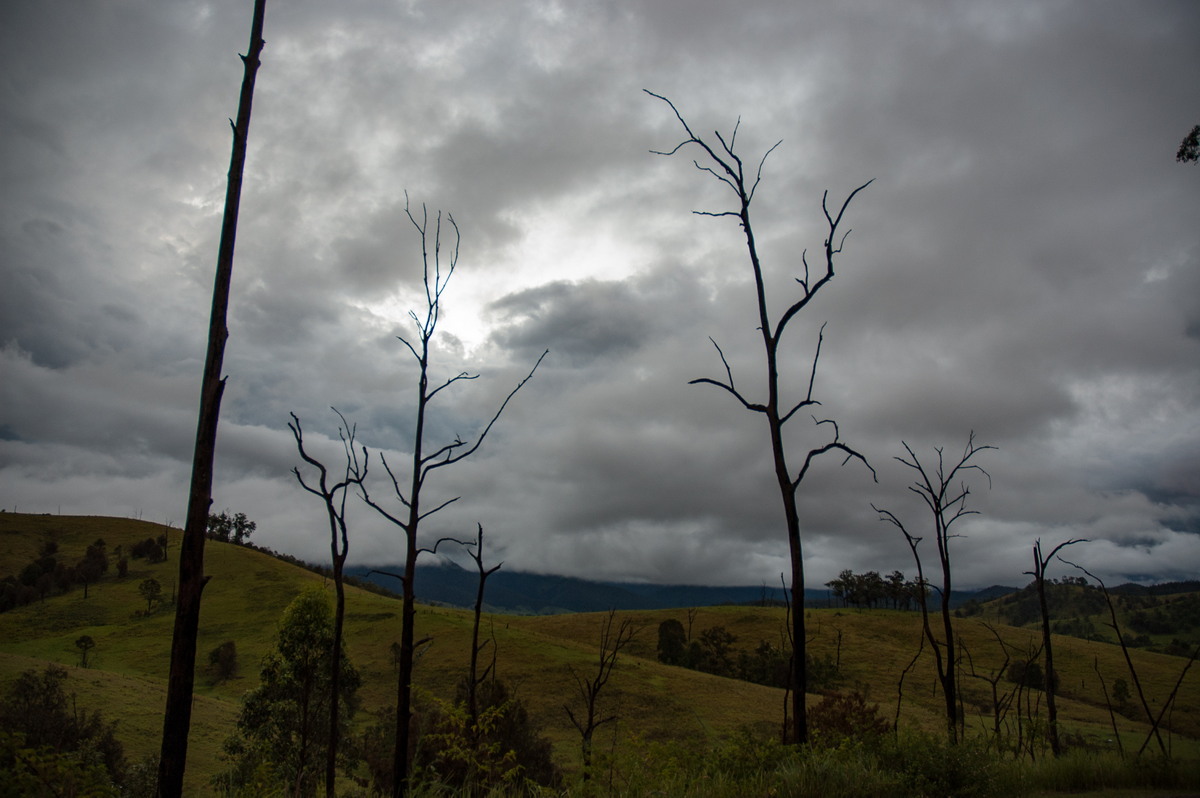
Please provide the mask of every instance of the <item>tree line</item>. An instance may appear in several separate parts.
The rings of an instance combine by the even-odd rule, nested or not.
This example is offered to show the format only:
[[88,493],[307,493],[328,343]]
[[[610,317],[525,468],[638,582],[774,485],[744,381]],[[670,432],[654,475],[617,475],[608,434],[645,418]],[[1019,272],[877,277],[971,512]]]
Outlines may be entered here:
[[847,569],[840,572],[838,577],[825,583],[836,601],[840,601],[843,607],[869,608],[890,607],[896,609],[910,610],[918,605],[920,596],[927,592],[927,587],[914,580],[908,580],[901,571],[896,570],[883,577],[876,571],[869,571],[859,574]]

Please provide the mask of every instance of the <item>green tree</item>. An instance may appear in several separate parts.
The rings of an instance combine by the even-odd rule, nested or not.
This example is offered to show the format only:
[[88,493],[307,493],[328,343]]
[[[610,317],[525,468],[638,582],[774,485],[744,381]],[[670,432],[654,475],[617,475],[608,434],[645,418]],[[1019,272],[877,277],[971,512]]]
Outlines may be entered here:
[[227,640],[209,652],[209,664],[213,668],[217,681],[225,681],[236,675],[238,668],[238,659],[235,641]]
[[684,627],[679,620],[673,618],[664,621],[659,625],[658,636],[657,654],[660,662],[670,665],[679,665],[683,663],[686,653],[687,636]]
[[[123,784],[126,766],[122,744],[115,737],[115,723],[106,723],[99,711],[88,712],[75,706],[74,697],[67,694],[64,687],[68,672],[60,666],[50,664],[42,673],[32,670],[22,672],[9,687],[0,703],[0,795],[117,795],[114,785]],[[52,793],[45,790],[47,784],[56,788]]]
[[78,563],[75,570],[79,581],[84,584],[84,598],[88,597],[88,588],[91,583],[97,581],[108,568],[109,564],[103,540],[98,540],[93,544],[87,547],[85,554]]
[[1129,705],[1131,694],[1128,683],[1124,678],[1117,678],[1113,685],[1112,698],[1117,704],[1118,708],[1123,710]]
[[209,539],[244,545],[256,528],[256,523],[248,518],[245,513],[237,513],[232,516],[227,509],[221,513],[209,515],[207,527],[207,535]]
[[[226,742],[226,750],[237,759],[234,772],[252,774],[264,763],[280,785],[296,796],[314,795],[322,773],[320,753],[328,745],[333,631],[332,607],[322,589],[313,587],[302,592],[285,610],[279,626],[276,650],[264,658],[260,674],[261,685],[245,697],[238,723],[239,735]],[[349,724],[356,707],[356,694],[362,680],[343,649],[339,670],[339,732],[343,739],[349,735]],[[343,768],[350,763],[345,745],[340,749]]]
[[88,655],[90,651],[96,644],[94,639],[89,635],[81,635],[75,642],[75,646],[81,651],[81,667],[88,668]]
[[162,592],[162,587],[158,580],[152,578],[141,581],[138,588],[140,596],[147,601],[147,614],[152,611],[154,604],[161,600]]

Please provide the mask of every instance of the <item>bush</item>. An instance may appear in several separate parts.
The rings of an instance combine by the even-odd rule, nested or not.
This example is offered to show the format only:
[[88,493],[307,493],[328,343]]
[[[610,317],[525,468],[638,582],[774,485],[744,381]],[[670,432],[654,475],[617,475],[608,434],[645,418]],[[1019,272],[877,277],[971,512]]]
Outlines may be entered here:
[[209,653],[208,660],[214,674],[216,681],[226,681],[235,676],[238,669],[238,659],[236,645],[233,640],[223,642]]
[[814,743],[828,746],[836,745],[848,740],[859,740],[865,742],[876,742],[891,729],[890,723],[880,716],[878,704],[868,705],[864,696],[859,691],[848,694],[834,694],[826,697],[808,712],[809,729]]
[[[529,716],[522,700],[511,695],[506,685],[500,680],[485,681],[477,687],[478,718],[473,727],[467,709],[467,687],[465,678],[459,685],[454,704],[436,700],[426,713],[426,728],[419,741],[415,759],[421,775],[431,775],[439,783],[469,794],[485,794],[496,788],[518,788],[529,783],[554,788],[561,783],[561,774],[552,759],[552,747]],[[394,722],[390,744],[394,745]]]
[[925,734],[914,734],[891,739],[880,758],[898,771],[906,795],[921,796],[954,796],[958,798],[987,798],[1020,794],[1022,790],[1016,766],[996,752],[989,750],[985,738],[969,739],[952,746],[943,737]]
[[[0,734],[7,737],[0,760],[0,772],[12,772],[13,761],[4,758],[21,756],[26,762],[35,762],[63,785],[80,783],[92,785],[97,772],[105,773],[110,784],[123,782],[126,764],[122,745],[115,736],[115,723],[106,723],[99,711],[89,712],[74,708],[73,696],[69,699],[63,688],[67,675],[65,669],[51,664],[39,675],[34,669],[22,673],[12,684],[0,705]],[[84,791],[76,794],[110,794]]]

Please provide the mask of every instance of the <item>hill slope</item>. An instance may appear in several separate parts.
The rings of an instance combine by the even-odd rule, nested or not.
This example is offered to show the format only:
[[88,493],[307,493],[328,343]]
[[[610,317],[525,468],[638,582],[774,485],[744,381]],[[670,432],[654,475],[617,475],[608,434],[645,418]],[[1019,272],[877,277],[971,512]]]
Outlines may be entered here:
[[[48,540],[56,541],[64,558],[77,558],[99,536],[110,549],[164,533],[169,536],[168,561],[154,565],[135,559],[123,580],[110,573],[90,588],[87,599],[79,589],[0,614],[0,683],[44,662],[79,663],[74,641],[84,633],[96,639],[88,670],[74,668],[67,688],[118,720],[131,760],[156,751],[173,613],[165,606],[149,614],[136,586],[144,579],[155,578],[171,593],[179,531],[129,519],[0,515],[0,576],[13,573]],[[620,723],[605,727],[609,735],[702,741],[749,726],[770,734],[779,727],[784,691],[659,664],[656,660],[657,627],[669,617],[691,625],[694,633],[719,625],[738,638],[734,648],[753,649],[761,639],[779,643],[785,616],[783,609],[729,606],[699,609],[624,612],[641,630],[619,665],[606,698],[620,713]],[[259,659],[271,648],[279,615],[304,585],[325,583],[321,576],[249,549],[212,541],[207,548],[206,569],[213,577],[205,591],[198,651],[202,657],[226,639],[236,642],[242,671],[235,680],[215,684],[201,666],[188,777],[188,794],[204,793],[209,776],[220,767],[219,744],[232,731],[240,696],[256,684]],[[488,616],[484,627],[496,644],[498,675],[514,686],[555,745],[557,759],[570,768],[577,760],[578,737],[562,709],[576,694],[572,670],[586,673],[593,666],[603,613],[546,616]],[[895,611],[809,610],[810,651],[839,665],[841,688],[863,690],[889,719],[895,714],[898,676],[917,650],[919,616]],[[349,588],[347,634],[349,653],[364,679],[360,726],[394,702],[394,679],[390,646],[399,636],[399,604],[392,598]],[[1102,740],[1112,736],[1095,667],[1109,683],[1126,673],[1119,648],[1103,643],[1056,637],[1056,658],[1061,684],[1061,723],[1081,740]],[[421,605],[416,636],[433,639],[418,664],[416,681],[423,694],[449,697],[466,664],[472,616],[463,610]],[[937,728],[939,707],[928,650],[905,681],[901,724]],[[1152,706],[1161,707],[1185,663],[1184,659],[1135,650],[1135,659]],[[985,676],[1001,668],[1005,656],[992,632],[977,620],[960,620],[958,629],[977,672]],[[1195,669],[1183,683],[1171,722],[1177,732],[1200,737],[1200,669]],[[990,726],[990,685],[964,675],[964,699],[972,729]],[[993,626],[1011,653],[1036,644],[1034,631]],[[1146,724],[1119,717],[1121,731],[1135,748],[1145,736]]]

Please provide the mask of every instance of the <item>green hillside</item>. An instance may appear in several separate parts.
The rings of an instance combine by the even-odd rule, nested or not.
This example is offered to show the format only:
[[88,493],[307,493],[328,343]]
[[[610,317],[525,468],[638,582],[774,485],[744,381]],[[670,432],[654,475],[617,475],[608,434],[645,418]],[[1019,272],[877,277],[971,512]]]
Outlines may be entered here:
[[[69,666],[68,690],[76,692],[80,706],[99,709],[117,721],[130,762],[157,751],[173,616],[170,605],[149,613],[137,585],[152,577],[171,595],[180,532],[151,523],[113,518],[37,516],[0,513],[0,578],[20,571],[48,540],[56,543],[62,560],[77,561],[96,538],[125,551],[146,537],[168,536],[167,562],[130,561],[124,578],[111,569],[84,594],[80,587],[0,614],[0,687],[21,672],[53,661]],[[189,755],[188,794],[204,794],[211,775],[221,769],[220,744],[233,730],[241,695],[256,685],[260,658],[272,648],[279,615],[305,585],[326,583],[321,576],[247,548],[211,541],[206,548],[206,572],[213,576],[205,590],[200,629],[197,698]],[[712,741],[747,727],[769,735],[779,728],[784,691],[661,664],[656,660],[657,626],[670,617],[688,624],[687,610],[622,613],[641,630],[622,658],[605,699],[620,712],[619,723],[605,727],[609,746],[631,739]],[[578,762],[578,736],[562,708],[575,697],[571,668],[592,669],[603,613],[540,617],[487,616],[484,631],[496,640],[498,675],[514,687],[554,745],[556,758],[569,771]],[[810,651],[838,665],[836,689],[863,691],[889,720],[895,716],[898,675],[916,651],[920,626],[916,612],[833,610],[809,610]],[[1075,744],[1110,749],[1113,734],[1095,668],[1109,685],[1128,674],[1118,646],[1056,636],[1056,663],[1060,681],[1060,723]],[[390,646],[399,636],[399,601],[350,587],[347,602],[347,638],[350,657],[363,676],[361,727],[394,702],[395,677]],[[420,605],[417,636],[433,640],[417,663],[417,686],[426,694],[448,698],[466,667],[472,616],[464,610]],[[737,637],[736,648],[753,649],[762,639],[779,644],[785,617],[781,608],[717,607],[696,610],[690,620],[695,633],[719,625]],[[939,701],[928,651],[906,679],[900,721],[905,727],[939,729]],[[1200,757],[1200,667],[1188,673],[1168,722],[1174,754]],[[1152,707],[1162,706],[1187,660],[1145,651],[1132,652]],[[980,619],[960,619],[957,627],[978,674],[999,670],[1005,655]],[[968,729],[991,728],[991,686],[983,680],[963,676]],[[207,653],[228,639],[236,643],[241,671],[235,679],[217,684],[205,668]],[[1127,747],[1140,747],[1148,728],[1133,711],[1116,720]],[[996,625],[996,629],[1013,651],[1037,645],[1036,631]],[[96,641],[87,670],[80,668],[75,640],[86,633]]]

